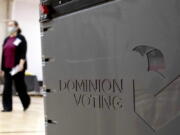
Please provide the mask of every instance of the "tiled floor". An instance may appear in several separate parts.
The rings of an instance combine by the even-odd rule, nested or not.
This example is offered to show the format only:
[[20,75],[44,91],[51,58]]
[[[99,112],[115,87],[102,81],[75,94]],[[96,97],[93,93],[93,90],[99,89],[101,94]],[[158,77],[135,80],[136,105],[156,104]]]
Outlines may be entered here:
[[[18,97],[13,97],[13,103],[14,101],[13,108],[13,112],[4,113],[0,112],[0,135],[45,135],[45,130],[44,113],[44,102],[42,97],[31,97],[31,102],[32,102],[30,107],[25,113],[23,110],[22,106]],[[2,101],[1,103],[2,97],[0,97],[0,108],[2,111]]]

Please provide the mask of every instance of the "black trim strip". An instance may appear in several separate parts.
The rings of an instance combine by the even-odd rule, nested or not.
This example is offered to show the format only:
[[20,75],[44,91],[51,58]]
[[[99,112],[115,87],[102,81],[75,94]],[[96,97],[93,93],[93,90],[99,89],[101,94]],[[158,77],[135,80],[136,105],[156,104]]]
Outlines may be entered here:
[[113,0],[72,0],[74,1],[70,1],[64,4],[53,7],[54,11],[54,15],[53,13],[52,18],[57,18],[55,17],[63,16],[67,14],[75,12],[81,10],[95,6],[97,6],[101,4],[107,3],[108,2]]

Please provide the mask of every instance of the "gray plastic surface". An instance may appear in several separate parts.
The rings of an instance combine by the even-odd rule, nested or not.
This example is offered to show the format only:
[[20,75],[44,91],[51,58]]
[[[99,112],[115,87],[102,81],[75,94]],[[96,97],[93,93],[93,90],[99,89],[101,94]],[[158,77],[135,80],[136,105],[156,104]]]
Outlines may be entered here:
[[43,54],[47,57],[55,59],[44,66],[44,71],[45,83],[48,88],[57,91],[56,93],[49,93],[46,97],[46,114],[48,118],[57,121],[57,124],[48,124],[46,132],[47,135],[180,135],[180,119],[179,115],[180,111],[180,81],[179,77],[180,73],[180,64],[179,60],[180,56],[180,4],[179,0],[116,0],[116,1],[76,12],[62,17],[57,18],[47,24],[42,24],[42,27],[51,26],[52,28],[43,34],[42,41]]

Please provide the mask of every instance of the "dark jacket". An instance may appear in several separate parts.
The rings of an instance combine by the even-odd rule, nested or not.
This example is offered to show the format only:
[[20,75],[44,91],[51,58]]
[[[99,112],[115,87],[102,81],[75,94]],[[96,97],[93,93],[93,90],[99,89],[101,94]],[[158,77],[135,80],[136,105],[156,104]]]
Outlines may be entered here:
[[[24,59],[25,61],[24,70],[28,69],[27,68],[27,62],[26,58],[27,48],[27,43],[25,37],[22,35],[20,34],[15,37],[21,40],[21,43],[17,46],[15,52],[16,50],[15,55],[15,66],[19,64],[20,60],[20,59]],[[4,67],[4,53],[2,50],[2,55],[1,68],[3,71],[7,69]],[[4,48],[4,46],[6,43],[9,37],[7,37],[4,41],[2,49]]]

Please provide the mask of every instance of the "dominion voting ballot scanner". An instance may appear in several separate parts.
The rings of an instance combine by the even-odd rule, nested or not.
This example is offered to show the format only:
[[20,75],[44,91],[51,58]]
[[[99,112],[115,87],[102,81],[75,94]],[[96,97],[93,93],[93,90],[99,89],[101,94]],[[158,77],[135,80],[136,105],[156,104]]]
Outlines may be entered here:
[[180,0],[41,0],[40,9],[40,16],[43,56],[44,64],[43,68],[45,89],[46,93],[45,102],[45,110],[47,122],[46,131],[46,135],[180,135],[180,129],[180,52]]

